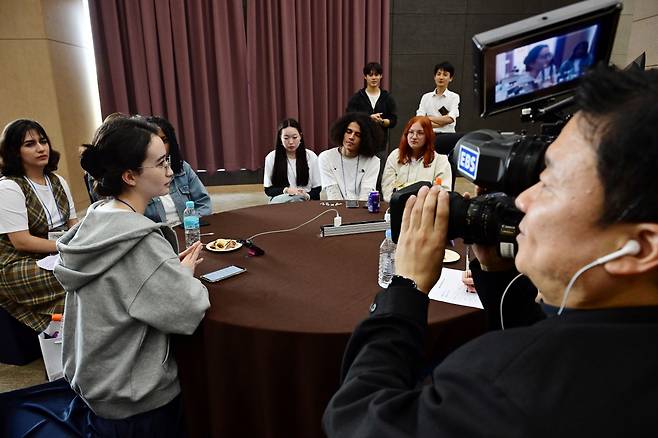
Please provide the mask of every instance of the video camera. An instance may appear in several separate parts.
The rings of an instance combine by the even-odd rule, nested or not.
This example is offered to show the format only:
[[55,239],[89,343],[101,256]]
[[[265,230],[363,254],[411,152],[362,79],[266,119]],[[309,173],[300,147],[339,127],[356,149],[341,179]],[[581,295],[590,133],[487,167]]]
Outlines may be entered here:
[[[514,206],[514,197],[537,182],[544,167],[544,153],[570,116],[558,113],[573,103],[573,96],[541,108],[540,103],[573,92],[588,68],[600,62],[609,62],[622,4],[620,0],[588,0],[475,35],[472,40],[474,51],[474,91],[479,100],[481,118],[522,106],[522,121],[544,121],[540,135],[534,136],[503,134],[490,130],[479,130],[468,133],[458,140],[453,151],[453,158],[459,174],[486,190],[488,194],[468,199],[454,192],[450,192],[450,208],[448,230],[448,239],[463,238],[464,242],[497,246],[500,256],[514,258],[519,224],[524,214]],[[396,243],[399,236],[402,216],[406,200],[424,185],[431,186],[430,182],[418,182],[393,193],[390,205],[392,238]]]

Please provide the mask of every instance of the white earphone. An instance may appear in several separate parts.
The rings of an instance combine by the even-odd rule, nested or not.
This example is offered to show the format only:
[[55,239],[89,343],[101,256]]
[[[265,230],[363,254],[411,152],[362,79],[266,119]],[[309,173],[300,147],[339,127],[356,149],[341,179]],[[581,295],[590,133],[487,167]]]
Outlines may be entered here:
[[641,251],[641,247],[638,241],[634,240],[629,240],[622,248],[598,259],[594,262],[596,265],[604,263],[626,255],[636,255]]
[[578,277],[587,270],[615,259],[628,255],[636,255],[641,251],[641,247],[638,241],[634,240],[629,240],[622,248],[618,250],[597,259],[578,270],[570,280],[563,294],[563,298],[559,309],[557,315],[561,314],[565,308],[569,293],[573,285]]
[[[557,313],[559,316],[563,311],[567,301],[570,290],[578,277],[587,270],[615,259],[628,255],[637,255],[641,251],[641,247],[638,241],[634,240],[629,240],[623,247],[618,250],[601,257],[588,264],[577,271],[572,277],[564,291],[561,305]],[[518,274],[507,286],[501,297],[499,308],[501,327],[503,330],[505,329],[503,321],[503,301],[511,285],[524,274]]]

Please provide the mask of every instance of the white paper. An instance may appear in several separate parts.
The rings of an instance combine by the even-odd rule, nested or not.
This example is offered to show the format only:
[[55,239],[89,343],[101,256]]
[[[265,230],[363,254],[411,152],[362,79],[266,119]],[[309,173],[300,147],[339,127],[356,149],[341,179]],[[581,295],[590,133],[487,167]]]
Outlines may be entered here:
[[44,258],[37,261],[37,265],[41,268],[46,270],[53,271],[56,264],[58,263],[59,259],[59,254],[53,254],[55,255],[51,255],[44,257]]
[[463,271],[443,267],[441,277],[429,292],[429,298],[435,300],[458,305],[483,309],[483,306],[477,294],[466,291],[466,287],[462,281],[462,275]]

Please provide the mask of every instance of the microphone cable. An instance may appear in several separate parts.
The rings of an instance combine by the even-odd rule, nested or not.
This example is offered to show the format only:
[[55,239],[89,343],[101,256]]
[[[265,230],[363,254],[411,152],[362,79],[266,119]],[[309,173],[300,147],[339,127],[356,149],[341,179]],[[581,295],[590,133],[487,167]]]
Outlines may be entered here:
[[[339,222],[341,218],[337,209],[331,208],[324,211],[314,217],[303,223],[295,227],[287,229],[267,231],[256,234],[245,240],[252,241],[256,237],[270,234],[281,233],[287,232],[294,231],[308,224],[317,219],[321,216],[327,213],[332,211],[336,213],[336,217],[334,220],[334,225]],[[340,223],[337,225],[339,227]]]

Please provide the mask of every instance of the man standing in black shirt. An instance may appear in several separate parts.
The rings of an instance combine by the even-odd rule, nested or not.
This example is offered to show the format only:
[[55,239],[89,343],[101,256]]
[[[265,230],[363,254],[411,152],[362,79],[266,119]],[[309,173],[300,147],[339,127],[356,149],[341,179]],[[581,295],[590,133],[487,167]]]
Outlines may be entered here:
[[364,66],[363,71],[366,86],[355,93],[349,100],[345,112],[359,112],[368,114],[371,118],[383,131],[383,135],[384,143],[377,148],[378,152],[385,149],[388,138],[388,131],[396,125],[397,121],[397,110],[395,101],[389,92],[380,88],[383,71],[381,64],[374,62],[369,62]]

